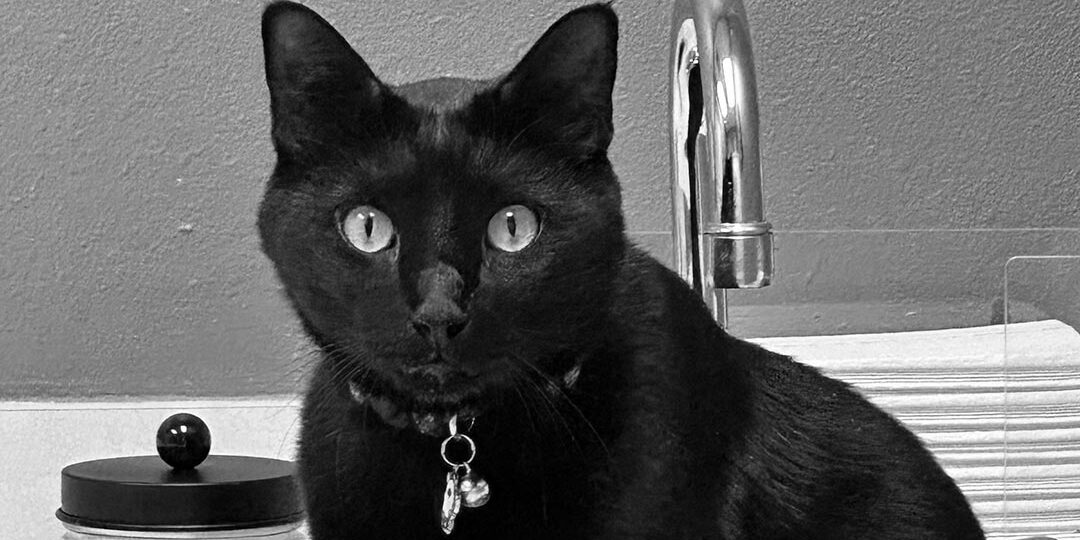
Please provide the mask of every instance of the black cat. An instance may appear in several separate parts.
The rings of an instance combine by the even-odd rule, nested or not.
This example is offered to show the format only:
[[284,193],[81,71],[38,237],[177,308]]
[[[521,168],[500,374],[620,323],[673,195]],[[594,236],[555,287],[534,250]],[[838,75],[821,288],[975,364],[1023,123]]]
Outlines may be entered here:
[[[385,86],[329,23],[300,5],[282,2],[265,9],[263,32],[277,162],[258,216],[262,242],[306,331],[322,351],[303,409],[299,462],[313,539],[444,539],[444,504],[479,503],[484,480],[491,499],[481,508],[460,507],[450,535],[462,539],[976,539],[984,536],[963,495],[911,433],[848,387],[786,357],[730,337],[716,325],[701,301],[678,277],[625,240],[619,185],[605,153],[613,136],[611,95],[616,68],[617,19],[608,5],[592,5],[571,12],[554,24],[509,74],[488,83],[443,79],[396,87]],[[452,421],[476,446],[469,468],[448,466],[440,449]],[[449,461],[462,464],[471,450],[460,434],[448,446]]]

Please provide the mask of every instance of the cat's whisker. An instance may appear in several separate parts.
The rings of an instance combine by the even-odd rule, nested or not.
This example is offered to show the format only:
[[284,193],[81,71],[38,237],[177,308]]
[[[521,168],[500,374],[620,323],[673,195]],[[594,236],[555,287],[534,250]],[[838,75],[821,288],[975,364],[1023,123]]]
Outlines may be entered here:
[[[553,421],[557,419],[580,452],[584,452],[578,435],[563,412],[568,407],[585,425],[602,448],[606,457],[610,458],[610,453],[605,443],[592,423],[564,392],[559,387],[556,381],[540,370],[534,364],[523,358],[515,356],[516,362],[509,363],[514,369],[514,374],[519,374],[529,390],[538,397],[539,404],[545,407]],[[527,372],[522,369],[522,365],[529,368],[532,372]],[[561,408],[556,404],[555,399],[564,404]]]
[[530,377],[525,377],[528,389],[532,390],[532,395],[538,396],[537,402],[548,411],[548,416],[552,419],[552,423],[558,421],[559,426],[563,429],[577,450],[579,454],[585,454],[579,438],[568,420],[559,408],[553,401],[549,393],[538,383]]
[[550,393],[537,390],[549,399],[553,397],[559,398],[560,402],[565,403],[581,420],[589,429],[596,440],[602,447],[606,455],[610,460],[610,452],[605,442],[593,424],[573,401],[562,389],[558,383],[532,363],[526,359],[518,357],[516,359],[523,365],[529,368],[547,384],[551,386],[555,391]]
[[272,386],[278,386],[288,381],[303,387],[307,386],[303,378],[310,373],[312,366],[323,359],[322,350],[315,346],[309,342],[309,346],[296,354],[288,361],[287,368],[277,375],[271,382]]
[[560,430],[566,434],[578,455],[583,457],[587,456],[585,449],[570,423],[531,374],[507,359],[512,371],[515,381],[520,381],[527,392],[523,393],[521,388],[515,386],[514,391],[526,408],[534,434],[539,441],[551,437],[551,431],[539,431],[540,423],[536,422],[536,417],[541,417],[545,419],[545,423],[552,429]]
[[368,376],[372,368],[368,363],[363,361],[364,353],[355,349],[351,344],[329,344],[322,349],[327,359],[331,362],[330,369],[330,376],[322,382],[322,387],[318,393],[319,397],[318,402],[309,405],[315,410],[321,410],[334,395],[334,388],[338,385],[358,377],[362,381]]
[[555,427],[560,427],[572,439],[576,442],[576,438],[573,430],[568,421],[558,408],[550,399],[542,387],[529,374],[515,364],[515,370],[519,376],[518,379],[524,384],[526,389],[531,391],[530,395],[537,396],[536,403],[543,408],[550,423]]
[[[532,430],[535,437],[540,438],[541,436],[536,420],[533,415],[534,413],[533,409],[529,401],[521,391],[517,384],[510,384],[511,388],[518,397],[526,416],[528,417],[529,426]],[[520,373],[512,370],[512,376],[515,381],[523,379],[525,377],[520,377]]]

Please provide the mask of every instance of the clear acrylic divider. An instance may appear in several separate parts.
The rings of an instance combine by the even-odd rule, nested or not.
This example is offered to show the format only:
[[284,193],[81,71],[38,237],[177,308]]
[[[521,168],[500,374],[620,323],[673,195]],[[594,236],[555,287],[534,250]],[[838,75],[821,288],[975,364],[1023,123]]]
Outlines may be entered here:
[[[1061,540],[1080,538],[1080,332],[1080,256],[1024,256],[1011,258],[1004,269],[1004,316],[1002,376],[1003,402],[1003,457],[999,507],[995,516],[986,516],[987,529],[1007,539],[1041,535]],[[1029,313],[1031,305],[1044,315],[1038,321],[1015,316],[1020,309]]]
[[[778,231],[775,282],[765,289],[729,292],[729,332],[791,356],[853,386],[916,433],[967,496],[990,538],[1009,540],[1044,536],[1059,540],[1080,539],[1080,334],[1080,234],[1080,230],[968,230]],[[1010,254],[1035,251],[1050,256],[1010,258]]]

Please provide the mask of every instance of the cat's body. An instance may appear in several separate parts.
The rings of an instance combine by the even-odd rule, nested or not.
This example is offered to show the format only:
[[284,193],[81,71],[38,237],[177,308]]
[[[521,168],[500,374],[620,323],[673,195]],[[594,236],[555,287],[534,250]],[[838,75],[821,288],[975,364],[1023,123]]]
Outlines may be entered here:
[[[556,23],[509,76],[487,83],[441,80],[392,89],[381,84],[323,20],[296,5],[277,4],[268,9],[263,25],[279,162],[259,215],[263,242],[307,331],[323,351],[305,402],[299,460],[313,539],[443,539],[439,518],[448,468],[439,452],[446,429],[424,429],[417,418],[459,415],[477,450],[471,467],[492,486],[487,506],[461,509],[450,539],[975,539],[983,536],[962,494],[913,435],[845,385],[784,357],[730,337],[717,326],[699,298],[671,272],[625,241],[617,182],[605,156],[610,136],[610,92],[614,74],[614,17],[606,6],[583,7]],[[393,238],[378,236],[392,222]],[[350,209],[363,208],[356,226]]]
[[[611,315],[600,335],[604,337],[569,396],[577,409],[553,397],[550,404],[510,400],[478,420],[472,432],[479,450],[474,465],[493,484],[493,500],[482,509],[464,510],[452,538],[547,539],[598,538],[856,540],[980,538],[963,497],[910,433],[843,385],[789,359],[727,336],[716,327],[707,310],[674,274],[632,247],[623,262]],[[311,501],[311,521],[316,530],[326,527],[326,538],[444,538],[437,526],[438,502],[446,467],[438,457],[439,439],[386,426],[356,407],[346,392],[333,396],[311,395],[304,415],[305,429],[301,459]],[[324,392],[332,392],[325,366],[313,381]]]

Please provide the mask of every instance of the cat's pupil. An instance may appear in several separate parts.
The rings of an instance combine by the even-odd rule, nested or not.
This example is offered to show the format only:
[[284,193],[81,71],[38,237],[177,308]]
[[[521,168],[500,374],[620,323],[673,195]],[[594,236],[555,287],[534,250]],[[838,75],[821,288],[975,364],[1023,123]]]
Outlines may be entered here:
[[374,225],[374,215],[370,213],[364,217],[364,227],[365,235],[370,238],[372,234]]
[[507,212],[506,215],[507,228],[510,235],[512,236],[516,236],[516,222],[515,217],[513,212]]

